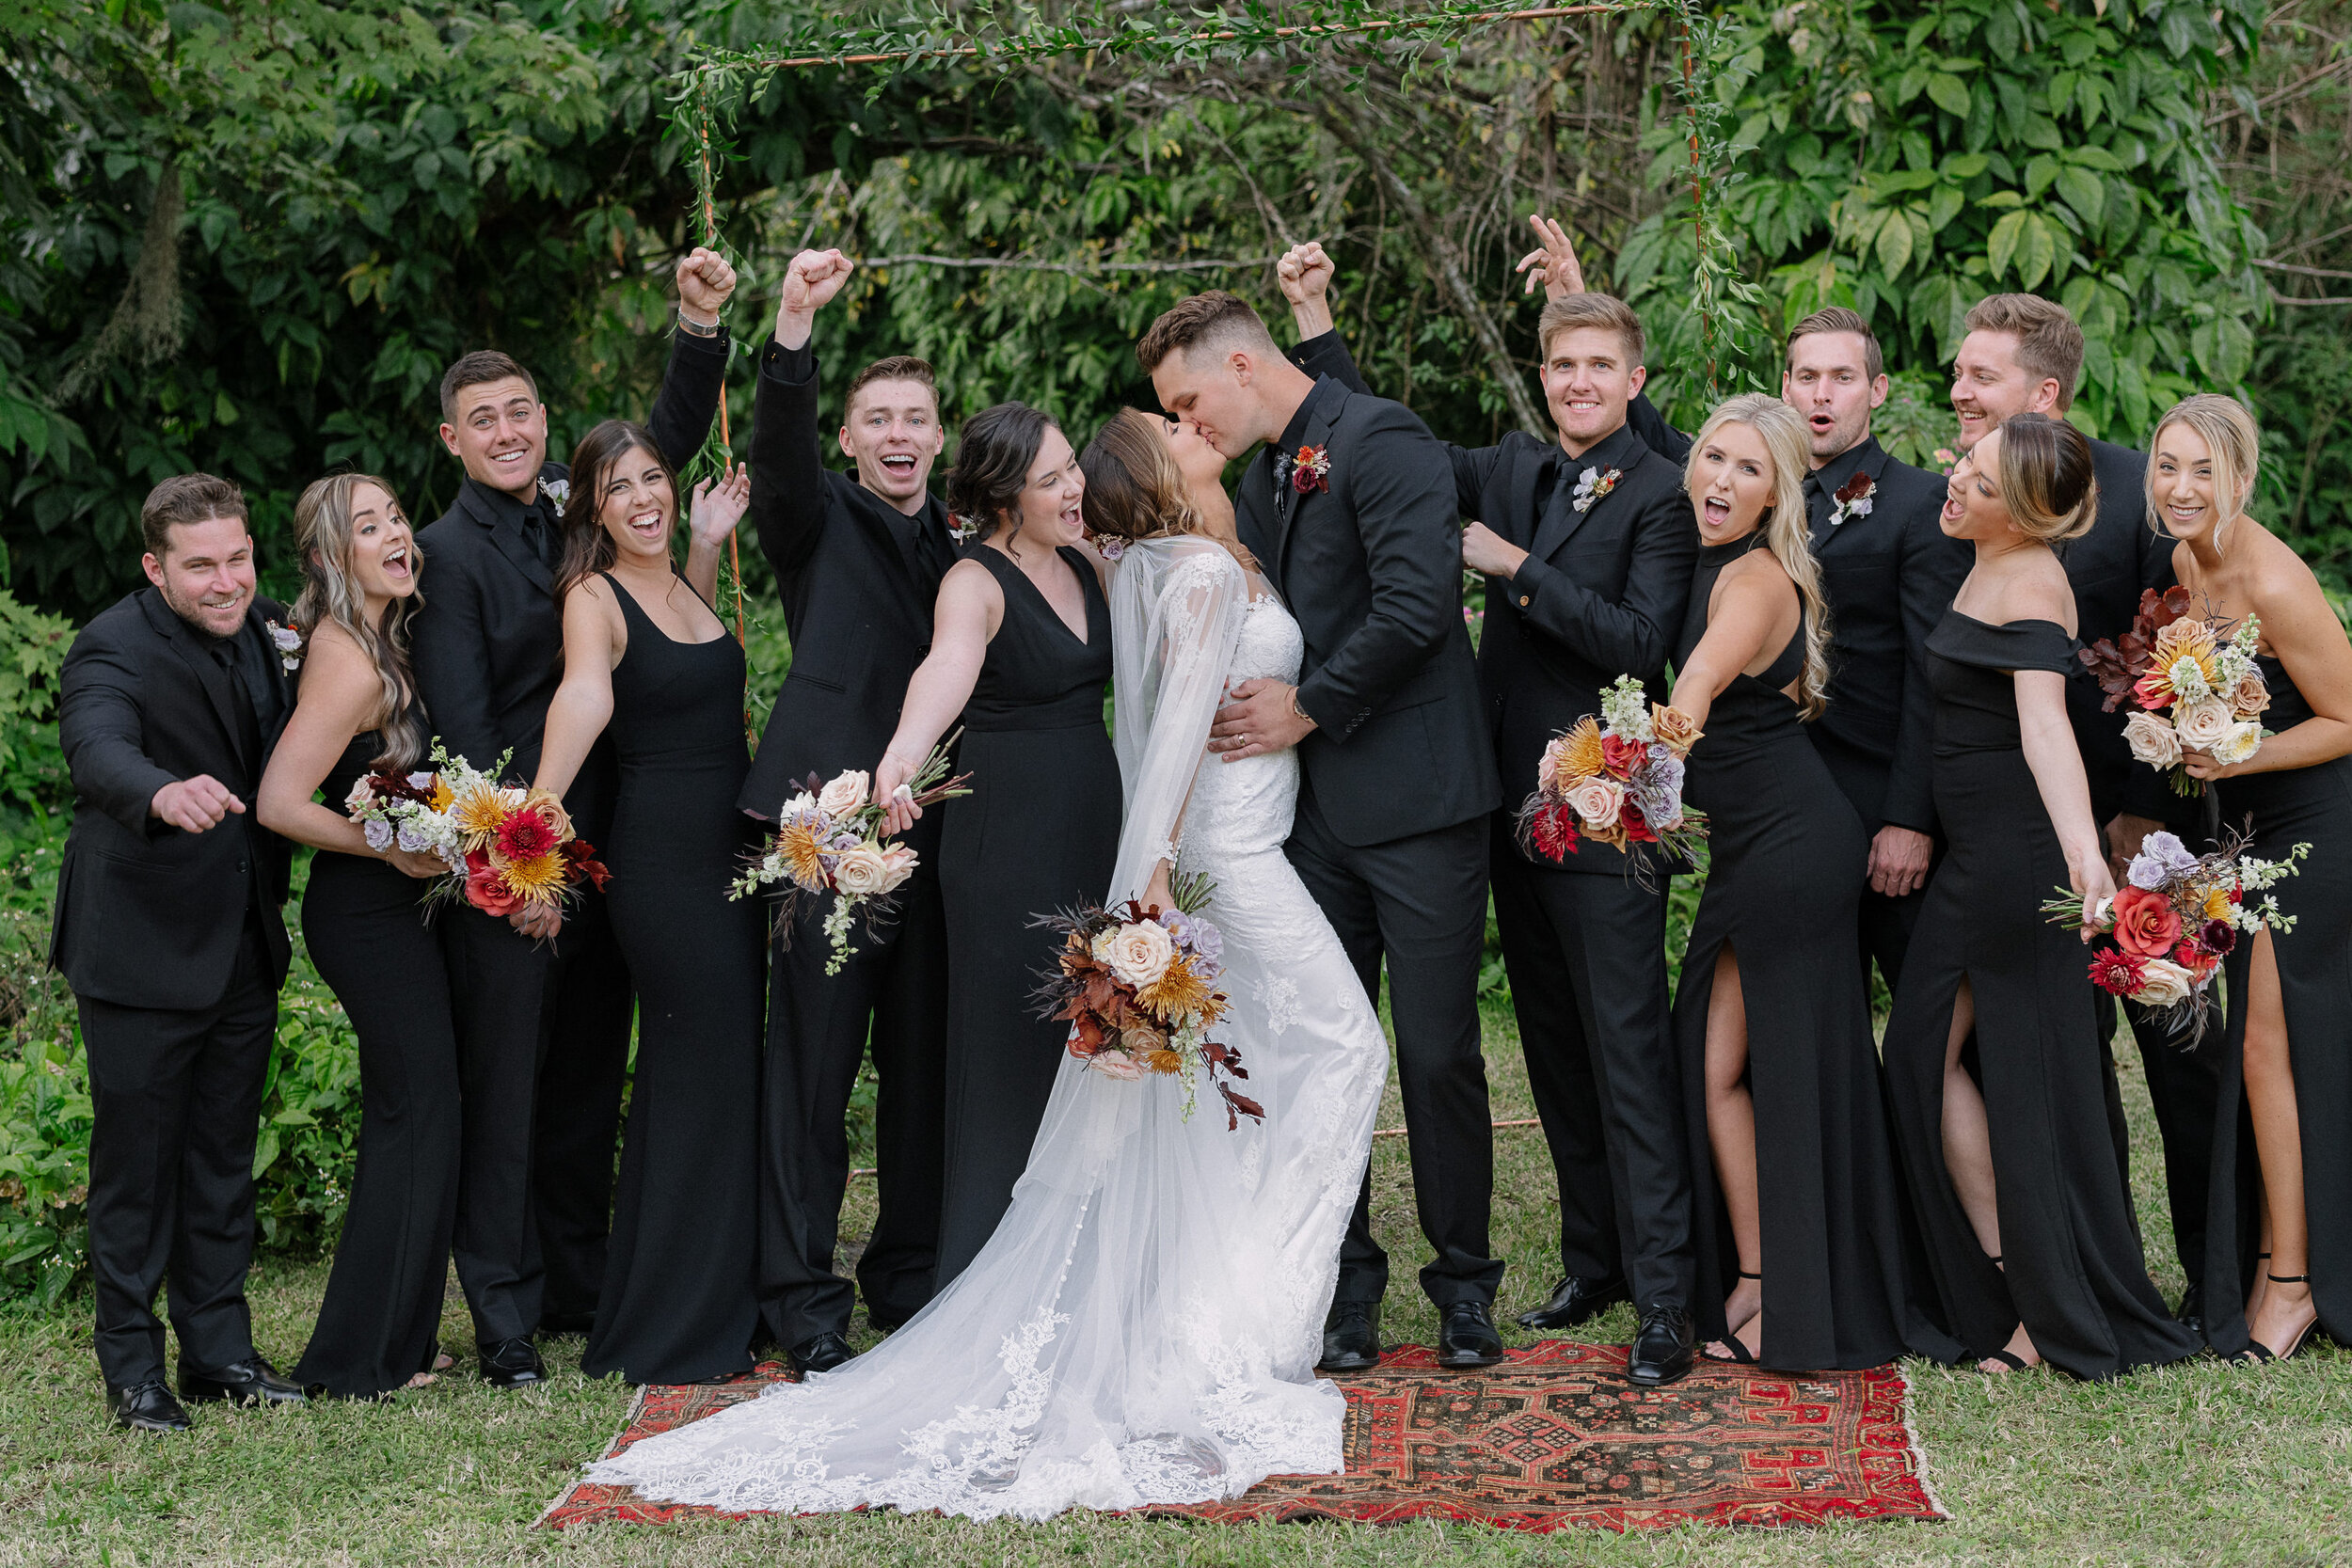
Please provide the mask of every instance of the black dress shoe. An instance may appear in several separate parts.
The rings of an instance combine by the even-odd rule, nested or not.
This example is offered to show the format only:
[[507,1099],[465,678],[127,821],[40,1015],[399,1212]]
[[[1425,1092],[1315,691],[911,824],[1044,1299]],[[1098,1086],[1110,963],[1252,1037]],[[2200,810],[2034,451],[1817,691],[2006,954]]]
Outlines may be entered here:
[[585,1337],[593,1331],[595,1321],[594,1312],[574,1313],[543,1313],[535,1333],[540,1337]]
[[1518,1324],[1534,1330],[1556,1331],[1580,1326],[1610,1307],[1629,1299],[1622,1278],[1604,1279],[1593,1276],[1565,1275],[1544,1305],[1517,1316]]
[[114,1421],[124,1429],[166,1433],[189,1431],[193,1425],[184,1410],[160,1378],[109,1391],[109,1409]]
[[197,1372],[183,1365],[179,1376],[181,1399],[190,1402],[225,1401],[238,1404],[307,1403],[307,1396],[302,1387],[280,1375],[267,1359],[256,1354],[211,1372]]
[[855,1354],[841,1334],[829,1331],[818,1335],[790,1349],[787,1354],[792,1364],[802,1376],[836,1370],[853,1358]]
[[512,1389],[539,1385],[547,1380],[546,1368],[530,1338],[516,1338],[490,1343],[478,1343],[480,1373],[484,1381],[497,1389]]
[[2174,1319],[2202,1339],[2204,1327],[2202,1321],[2202,1292],[2201,1284],[2191,1283],[2185,1289],[2178,1307],[2174,1314]]
[[1473,1300],[1452,1303],[1442,1308],[1437,1360],[1440,1367],[1452,1370],[1469,1370],[1490,1366],[1503,1360],[1503,1346],[1486,1302]]
[[1336,1301],[1327,1316],[1318,1370],[1329,1372],[1362,1372],[1377,1367],[1381,1353],[1378,1331],[1378,1306],[1377,1302]]
[[1643,1309],[1637,1332],[1629,1351],[1627,1375],[1631,1382],[1645,1386],[1657,1386],[1676,1382],[1691,1372],[1694,1356],[1695,1327],[1691,1314],[1683,1307],[1661,1306]]

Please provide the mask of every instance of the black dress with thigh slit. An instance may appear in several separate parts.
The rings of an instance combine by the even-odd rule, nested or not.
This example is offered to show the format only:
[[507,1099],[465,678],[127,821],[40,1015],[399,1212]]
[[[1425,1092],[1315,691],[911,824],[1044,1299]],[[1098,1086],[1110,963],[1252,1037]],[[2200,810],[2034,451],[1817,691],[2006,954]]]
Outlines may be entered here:
[[[1679,983],[1674,1018],[1689,1118],[1698,1283],[1694,1309],[1702,1339],[1728,1338],[1723,1305],[1736,1283],[1737,1251],[1710,1151],[1706,1098],[1706,1036],[1718,952],[1736,954],[1747,1023],[1749,1088],[1753,1099],[1764,1301],[1760,1360],[1788,1370],[1856,1369],[1883,1364],[1904,1353],[1907,1302],[1901,1212],[1866,991],[1852,959],[1852,935],[1868,847],[1860,819],[1816,751],[1785,688],[1803,671],[1805,634],[1802,626],[1761,676],[1738,674],[1717,698],[1688,764],[1685,799],[1709,817],[1709,866]],[[1707,630],[1710,594],[1723,569],[1763,542],[1763,533],[1702,549],[1675,659],[1685,665]]]
[[[1928,641],[1928,669],[1935,702],[1932,775],[1935,802],[1950,848],[1932,879],[1905,964],[1883,1049],[1897,1135],[1944,1324],[1976,1358],[2004,1348],[2021,1321],[2043,1360],[2080,1378],[2102,1379],[2194,1354],[2197,1338],[2171,1317],[2149,1276],[2106,1112],[2105,1064],[2087,948],[2076,933],[2046,921],[2040,905],[2069,881],[2064,855],[2022,747],[2012,672],[2075,669],[2073,640],[2057,624],[2034,619],[1993,626],[1950,610]],[[1948,1174],[1943,1141],[1944,1069],[1954,1001],[1963,979],[1974,995],[1978,1070],[1989,1130],[2005,1271],[1980,1245]]]
[[[373,856],[324,851],[314,857],[302,908],[305,940],[312,960],[340,1001],[357,1034],[360,1059],[360,1128],[350,1199],[319,1318],[293,1378],[339,1397],[368,1398],[400,1387],[434,1361],[453,1243],[460,1155],[460,1104],[456,1038],[441,950],[421,901],[428,885]],[[379,733],[356,736],[324,783],[325,799],[338,808],[382,750]]]
[[[2301,1143],[2311,1289],[2321,1326],[2342,1342],[2352,1343],[2352,755],[2306,768],[2258,772],[2218,781],[2214,786],[2222,828],[2250,832],[2249,854],[2282,861],[2298,843],[2312,847],[2296,876],[2280,879],[2269,892],[2296,926],[2271,937],[2288,1037]],[[2242,1352],[2249,1341],[2242,1309],[2260,1247],[2260,1171],[2243,1097],[2244,1009],[2234,1001],[2247,990],[2253,942],[2241,937],[2223,972],[2231,1004],[2216,1063],[2219,1076],[2204,1274],[2204,1322],[2209,1343],[2225,1355]],[[2278,659],[2258,660],[2273,701],[2263,721],[2273,732],[2285,732],[2314,714]]]
[[964,714],[958,769],[969,773],[972,794],[947,803],[941,846],[940,880],[948,930],[947,1117],[943,1214],[937,1280],[943,1289],[978,1254],[1007,1210],[1044,1113],[1070,1025],[1038,1017],[1031,993],[1054,962],[1061,939],[1032,923],[1040,915],[1100,902],[1107,896],[1123,814],[1121,779],[1103,711],[1113,665],[1108,610],[1090,562],[1073,547],[1057,552],[1080,581],[1087,609],[1087,638],[1081,642],[1018,565],[1000,551],[985,546],[969,552],[997,578],[1006,606]]
[[581,1369],[592,1377],[620,1371],[630,1383],[682,1384],[747,1370],[757,1315],[755,1281],[756,1165],[767,935],[759,901],[730,902],[725,895],[755,840],[755,824],[736,807],[750,764],[743,721],[745,655],[731,636],[688,644],[670,639],[608,573],[628,626],[627,651],[613,672],[611,726],[621,776],[605,860],[612,873],[607,908],[638,992],[638,1047],[606,1275]]

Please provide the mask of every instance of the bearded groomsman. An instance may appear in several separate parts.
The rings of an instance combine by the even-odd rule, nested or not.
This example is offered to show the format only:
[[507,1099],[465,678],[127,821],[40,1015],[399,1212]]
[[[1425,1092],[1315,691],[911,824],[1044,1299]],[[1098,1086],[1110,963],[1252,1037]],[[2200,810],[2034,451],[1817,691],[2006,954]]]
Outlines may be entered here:
[[139,1431],[185,1431],[191,1423],[165,1382],[163,1326],[151,1309],[157,1288],[167,1284],[182,1399],[295,1403],[304,1395],[255,1350],[245,1288],[256,1225],[252,1161],[289,942],[278,910],[288,892],[289,846],[261,827],[248,807],[290,705],[279,642],[284,610],[258,596],[246,499],[232,483],[193,473],[157,484],[142,507],[147,587],[97,616],[77,635],[63,663],[57,733],[77,797],[56,891],[51,959],[76,993],[93,1105],[87,1219],[96,1306],[95,1347],[116,1422]]
[[[603,1273],[619,1113],[634,995],[599,895],[582,895],[555,941],[522,914],[501,921],[458,904],[439,920],[456,1016],[464,1117],[454,1259],[472,1315],[484,1378],[506,1389],[543,1380],[534,1332],[583,1333],[591,1326]],[[451,752],[488,770],[507,752],[506,777],[526,782],[536,773],[547,711],[561,677],[562,623],[553,594],[569,470],[548,458],[548,415],[530,372],[504,353],[476,350],[455,361],[442,378],[440,438],[467,474],[448,513],[418,536],[430,584],[413,630],[415,673],[435,732]],[[648,425],[668,462],[681,470],[699,453],[717,408],[729,351],[718,320],[736,280],[725,261],[699,247],[679,263],[677,333]],[[618,781],[610,737],[600,738],[564,802],[582,838],[603,838]]]
[[[933,600],[957,551],[947,513],[927,485],[945,441],[933,371],[924,360],[898,356],[870,363],[850,380],[837,441],[855,476],[828,469],[821,453],[813,320],[849,280],[852,261],[830,249],[798,254],[786,276],[773,338],[761,354],[752,452],[752,518],[778,584],[794,655],[739,803],[746,813],[769,820],[806,780],[872,764],[891,740],[910,678],[930,650]],[[891,925],[860,937],[856,953],[830,977],[821,906],[810,900],[791,931],[779,931],[771,964],[763,1112],[760,1287],[769,1327],[803,1373],[828,1370],[847,1361],[853,1291],[834,1270],[838,1217],[850,1170],[845,1115],[861,1063],[869,1047],[876,1066],[880,1217],[856,1271],[871,1324],[894,1329],[922,1307],[933,1292],[945,1137],[946,924],[936,874],[942,813],[930,812],[905,836],[920,859]]]
[[[2026,411],[2064,418],[2077,388],[2086,347],[2081,329],[2063,306],[2029,293],[1990,295],[1971,309],[1953,370],[1951,395],[1963,453],[2004,420]],[[2081,643],[2119,638],[2130,629],[2143,591],[2172,586],[2171,542],[2148,514],[2144,453],[2112,443],[2092,439],[2099,513],[2090,532],[2068,545],[2061,557],[2075,597]],[[2199,1326],[2208,1180],[2217,1081],[2211,1055],[2171,1044],[2165,1027],[2135,1006],[2125,1005],[2143,1064],[2161,1136],[2176,1249],[2189,1283],[2177,1313],[2185,1323]],[[2086,768],[2096,820],[2104,824],[2118,877],[2149,832],[2165,827],[2193,845],[2206,837],[2201,800],[2176,798],[2155,769],[2133,760],[2122,736],[2122,714],[2103,712],[2104,693],[2087,670],[2078,670],[2068,685],[2069,710]],[[2109,1117],[2128,1180],[2128,1140],[2119,1091],[2109,1071]],[[2103,1014],[2110,1019],[2113,1004],[2101,992]]]
[[[1679,1071],[1668,1031],[1664,891],[1674,866],[1649,849],[1642,877],[1620,852],[1588,841],[1558,867],[1518,846],[1512,809],[1533,787],[1549,739],[1599,708],[1601,690],[1629,673],[1661,699],[1671,643],[1682,623],[1698,542],[1679,467],[1650,450],[1626,424],[1629,404],[1645,381],[1643,327],[1633,310],[1610,295],[1583,293],[1548,304],[1538,325],[1542,385],[1558,434],[1551,444],[1515,430],[1486,450],[1449,447],[1460,515],[1462,563],[1487,578],[1487,613],[1477,658],[1504,800],[1492,823],[1493,895],[1527,1068],[1560,1185],[1563,1277],[1547,1303],[1518,1321],[1547,1331],[1576,1325],[1629,1294],[1641,1313],[1628,1376],[1652,1386],[1685,1376],[1693,1357],[1691,1196]],[[1332,268],[1318,245],[1295,248],[1280,267],[1302,341],[1295,352],[1302,366],[1361,384],[1325,302]]]

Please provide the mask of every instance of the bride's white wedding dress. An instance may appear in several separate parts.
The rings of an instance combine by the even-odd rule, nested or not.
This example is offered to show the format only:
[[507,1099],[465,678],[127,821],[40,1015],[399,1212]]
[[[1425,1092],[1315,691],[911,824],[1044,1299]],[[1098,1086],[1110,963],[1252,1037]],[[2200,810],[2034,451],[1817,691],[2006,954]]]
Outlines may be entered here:
[[1259,676],[1295,681],[1304,646],[1293,617],[1271,597],[1249,602],[1246,577],[1223,548],[1196,538],[1131,545],[1112,576],[1117,735],[1128,809],[1110,898],[1140,895],[1155,863],[1174,844],[1181,868],[1211,876],[1231,1009],[1213,1037],[1238,1049],[1265,1119],[1229,1130],[1223,1103],[1205,1081],[1188,1120],[1177,1079],[1114,1080],[1065,1056],[1012,1208],[972,1265],[888,1341],[849,1364],[641,1443],[590,1467],[591,1478],[658,1498],[735,1511],[830,1512],[870,1506],[1039,1520],[1073,1507],[1106,1510],[1236,1497],[1267,1475],[1340,1471],[1344,1397],[1312,1371],[1389,1059],[1376,1017],[1327,921],[1282,855],[1297,793],[1298,762],[1289,751],[1232,764],[1202,755],[1213,713],[1228,685]]

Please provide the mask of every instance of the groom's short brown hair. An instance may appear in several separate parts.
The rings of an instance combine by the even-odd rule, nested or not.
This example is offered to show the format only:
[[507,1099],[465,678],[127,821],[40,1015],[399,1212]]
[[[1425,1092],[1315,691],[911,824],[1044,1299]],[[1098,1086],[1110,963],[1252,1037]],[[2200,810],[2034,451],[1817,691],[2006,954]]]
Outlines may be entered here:
[[1241,348],[1261,355],[1279,356],[1279,352],[1258,312],[1248,302],[1226,291],[1213,290],[1189,297],[1160,315],[1136,344],[1136,356],[1144,374],[1149,376],[1172,354],[1204,346]]

